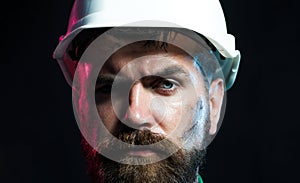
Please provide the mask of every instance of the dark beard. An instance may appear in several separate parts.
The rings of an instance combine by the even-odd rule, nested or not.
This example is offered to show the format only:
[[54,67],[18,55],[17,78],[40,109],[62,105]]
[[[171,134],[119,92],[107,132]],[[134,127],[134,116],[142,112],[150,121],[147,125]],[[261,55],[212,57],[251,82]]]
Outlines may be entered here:
[[[88,172],[94,182],[101,183],[117,183],[115,182],[122,183],[134,182],[141,183],[156,182],[165,183],[169,182],[184,183],[192,183],[196,180],[199,167],[203,166],[205,153],[205,150],[200,150],[194,149],[190,151],[180,149],[167,158],[157,162],[148,164],[149,159],[141,157],[131,157],[125,154],[124,149],[128,149],[128,147],[117,145],[116,144],[114,139],[105,139],[99,146],[100,151],[117,152],[125,156],[119,157],[125,159],[128,164],[124,164],[114,161],[103,156],[90,146],[84,138],[82,138],[83,151],[88,164]],[[147,145],[154,144],[163,140],[164,140],[164,143],[159,143],[160,145],[155,148],[161,153],[167,153],[175,148],[176,145],[168,140],[162,135],[153,133],[147,130],[145,131],[136,130],[128,133],[122,133],[117,136],[118,139],[129,144],[140,145]],[[132,165],[137,163],[134,162],[138,162],[139,165]],[[143,161],[145,165],[140,165]]]

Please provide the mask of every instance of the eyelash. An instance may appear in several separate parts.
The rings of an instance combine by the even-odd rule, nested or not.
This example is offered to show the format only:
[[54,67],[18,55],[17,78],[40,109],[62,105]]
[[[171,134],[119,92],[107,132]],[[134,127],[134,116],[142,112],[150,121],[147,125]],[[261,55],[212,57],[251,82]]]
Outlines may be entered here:
[[[163,80],[159,80],[155,86],[154,85],[153,89],[160,94],[167,96],[170,96],[176,93],[178,85],[178,83],[172,80],[168,80],[164,79]],[[170,88],[164,88],[163,84],[164,85],[166,84],[172,84],[172,87]]]
[[96,86],[96,92],[99,92],[103,94],[110,94],[112,86],[112,83],[104,83],[102,84],[98,85],[100,86]]

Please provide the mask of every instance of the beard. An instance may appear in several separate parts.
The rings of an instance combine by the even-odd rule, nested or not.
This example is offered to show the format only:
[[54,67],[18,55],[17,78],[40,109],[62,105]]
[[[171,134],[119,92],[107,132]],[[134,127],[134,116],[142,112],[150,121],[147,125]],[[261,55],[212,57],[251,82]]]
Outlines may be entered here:
[[[195,148],[188,150],[180,148],[162,135],[154,133],[148,130],[131,130],[133,131],[119,133],[115,138],[104,138],[96,150],[82,137],[82,142],[83,152],[87,161],[88,169],[88,173],[92,179],[93,182],[102,183],[102,182],[109,183],[141,182],[157,182],[164,183],[168,182],[185,183],[191,183],[196,181],[198,171],[204,164],[205,150],[200,150]],[[149,157],[129,156],[128,153],[131,145],[151,145],[156,144],[154,147],[155,153],[163,155],[172,154],[166,158],[156,162],[153,162],[153,158]],[[119,156],[119,162],[109,159],[101,154],[112,154],[117,152]],[[118,139],[126,143],[117,143]]]

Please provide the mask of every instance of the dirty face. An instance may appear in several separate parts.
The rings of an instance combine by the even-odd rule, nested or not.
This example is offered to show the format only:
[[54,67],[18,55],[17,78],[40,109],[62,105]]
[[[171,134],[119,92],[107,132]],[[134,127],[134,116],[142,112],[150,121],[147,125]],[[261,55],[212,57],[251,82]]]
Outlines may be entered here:
[[[207,137],[216,133],[223,97],[223,80],[217,79],[208,84],[207,80],[201,70],[199,61],[176,46],[170,44],[164,49],[159,49],[155,46],[145,46],[147,42],[141,41],[126,45],[111,55],[98,73],[95,89],[95,98],[96,110],[103,124],[101,128],[94,128],[92,137],[96,142],[97,146],[96,151],[84,140],[84,149],[87,157],[90,161],[92,173],[98,181],[103,180],[108,181],[105,177],[116,180],[137,181],[144,181],[159,177],[167,177],[170,182],[170,177],[188,177],[190,172],[194,172],[196,177],[197,170]],[[81,124],[86,125],[91,122],[91,106],[86,102],[86,98],[89,94],[87,89],[89,85],[89,72],[94,66],[88,63],[79,63],[77,71],[80,79],[81,87],[77,89],[78,99],[75,105]],[[101,155],[101,151],[120,154],[120,160],[130,160],[125,164],[109,160]],[[132,145],[141,145],[144,147],[120,147],[112,140],[106,137],[104,131],[107,131],[119,140]],[[150,164],[142,165],[143,169],[139,169],[142,166],[128,163],[148,159],[160,159],[164,160]],[[146,145],[160,142],[167,139],[167,143],[162,146],[150,147]],[[167,172],[162,170],[171,165],[175,166]],[[167,158],[162,158],[169,153],[171,149],[176,149]],[[135,171],[140,170],[140,175],[132,176]],[[185,40],[183,35],[179,35],[177,39]],[[186,40],[186,45],[194,46],[191,44]],[[195,180],[192,175],[191,180]]]

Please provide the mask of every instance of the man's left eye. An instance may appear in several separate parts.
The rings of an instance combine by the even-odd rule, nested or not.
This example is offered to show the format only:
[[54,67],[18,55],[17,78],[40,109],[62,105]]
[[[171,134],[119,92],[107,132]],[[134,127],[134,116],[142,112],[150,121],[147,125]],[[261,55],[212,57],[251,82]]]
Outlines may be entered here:
[[157,93],[161,95],[168,96],[174,95],[177,91],[178,85],[175,81],[166,80],[162,80],[158,82],[157,82],[154,88]]
[[176,86],[175,85],[175,84],[170,81],[166,80],[162,82],[161,83],[159,86],[160,88],[167,89],[171,89]]

